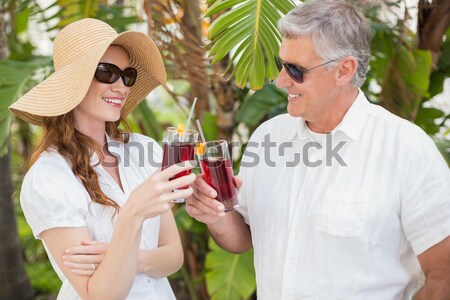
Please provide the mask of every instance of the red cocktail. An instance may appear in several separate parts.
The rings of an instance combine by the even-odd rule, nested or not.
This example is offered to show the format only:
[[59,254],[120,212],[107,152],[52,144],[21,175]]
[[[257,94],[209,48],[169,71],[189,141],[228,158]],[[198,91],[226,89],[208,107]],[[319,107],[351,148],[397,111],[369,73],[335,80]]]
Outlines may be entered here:
[[224,204],[226,212],[238,207],[237,191],[233,176],[233,171],[226,140],[215,141],[207,142],[199,153],[200,164],[204,179],[217,193],[216,199]]
[[[188,130],[178,129],[174,127],[166,128],[165,137],[163,143],[163,151],[162,170],[172,165],[185,161],[194,160],[194,149],[198,134],[197,132],[192,130]],[[172,180],[190,174],[192,170],[188,170],[179,173],[169,179]],[[174,203],[183,203],[186,199],[177,199]],[[179,189],[184,189],[188,188],[188,186],[185,186]]]
[[[185,161],[194,160],[194,150],[195,144],[179,143],[174,142],[170,143],[163,142],[164,150],[163,155],[162,166],[162,170],[172,165]],[[170,180],[178,178],[190,174],[192,170],[187,170],[181,172],[170,178]],[[187,188],[189,186],[185,186],[183,189]]]

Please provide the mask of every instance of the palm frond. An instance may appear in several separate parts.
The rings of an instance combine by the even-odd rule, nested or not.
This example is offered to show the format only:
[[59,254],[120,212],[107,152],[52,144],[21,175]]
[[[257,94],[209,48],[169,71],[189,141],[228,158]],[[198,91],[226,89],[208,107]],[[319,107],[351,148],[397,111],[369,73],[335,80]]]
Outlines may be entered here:
[[210,1],[211,5],[206,13],[207,17],[221,12],[225,12],[213,22],[209,28],[210,50],[209,55],[213,57],[212,62],[216,63],[229,54],[233,54],[226,71],[227,72],[234,66],[231,76],[235,77],[236,85],[241,88],[245,87],[249,81],[251,89],[262,89],[265,79],[274,80],[278,74],[273,58],[278,53],[281,37],[277,29],[277,23],[280,17],[295,7],[293,0],[218,0]]

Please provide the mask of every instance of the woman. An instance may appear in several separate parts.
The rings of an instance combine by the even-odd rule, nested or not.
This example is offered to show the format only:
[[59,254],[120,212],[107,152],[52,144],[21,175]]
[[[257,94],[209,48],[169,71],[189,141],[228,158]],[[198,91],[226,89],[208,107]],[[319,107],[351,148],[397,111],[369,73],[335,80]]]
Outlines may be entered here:
[[166,277],[180,269],[183,259],[181,243],[171,209],[173,200],[191,195],[191,187],[177,194],[171,191],[194,182],[194,175],[185,176],[169,182],[169,178],[181,171],[191,169],[193,165],[173,166],[161,172],[156,166],[161,160],[161,148],[154,140],[139,134],[128,134],[118,128],[119,124],[155,86],[166,83],[166,75],[161,56],[152,40],[145,34],[131,31],[118,34],[106,23],[93,19],[83,19],[67,26],[57,35],[54,45],[54,73],[11,106],[11,111],[26,121],[43,127],[43,137],[31,160],[31,166],[24,179],[21,191],[21,206],[36,238],[42,240],[53,267],[63,283],[57,299],[175,299]]

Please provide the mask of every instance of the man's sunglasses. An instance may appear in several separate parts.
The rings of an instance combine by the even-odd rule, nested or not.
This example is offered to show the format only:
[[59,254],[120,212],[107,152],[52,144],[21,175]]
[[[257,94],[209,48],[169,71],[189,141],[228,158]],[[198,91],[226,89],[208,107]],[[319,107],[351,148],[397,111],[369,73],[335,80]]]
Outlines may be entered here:
[[316,68],[323,66],[332,62],[336,61],[336,59],[328,61],[319,65],[306,69],[300,66],[282,61],[279,57],[275,57],[275,61],[278,69],[280,72],[283,67],[284,67],[287,73],[291,79],[298,83],[303,83],[304,79],[304,74]]
[[135,68],[129,67],[123,70],[122,70],[117,66],[113,64],[107,63],[99,63],[97,67],[94,75],[97,80],[102,83],[110,84],[115,83],[121,76],[125,86],[129,87],[133,86],[136,81],[137,75],[137,71]]

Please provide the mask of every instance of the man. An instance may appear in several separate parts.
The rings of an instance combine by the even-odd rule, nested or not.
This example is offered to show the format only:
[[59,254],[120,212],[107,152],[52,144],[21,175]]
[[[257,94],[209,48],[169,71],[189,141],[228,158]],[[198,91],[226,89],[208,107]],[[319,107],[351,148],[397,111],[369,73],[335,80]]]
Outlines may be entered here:
[[[261,125],[252,136],[243,159],[237,185],[242,188],[239,195],[240,209],[224,214],[222,205],[214,199],[216,192],[199,176],[195,182],[194,195],[188,199],[186,209],[191,216],[207,225],[216,242],[226,250],[238,253],[254,248],[258,299],[365,300],[450,300],[450,182],[448,167],[430,138],[418,127],[369,102],[359,88],[364,82],[370,55],[370,26],[359,10],[341,1],[312,0],[298,7],[281,19],[279,26],[283,38],[277,62],[281,68],[277,86],[288,91],[288,114],[276,117]],[[417,286],[421,268],[427,278],[423,287]]]

